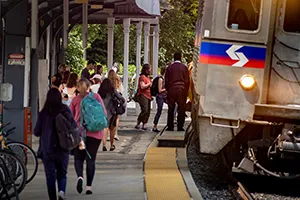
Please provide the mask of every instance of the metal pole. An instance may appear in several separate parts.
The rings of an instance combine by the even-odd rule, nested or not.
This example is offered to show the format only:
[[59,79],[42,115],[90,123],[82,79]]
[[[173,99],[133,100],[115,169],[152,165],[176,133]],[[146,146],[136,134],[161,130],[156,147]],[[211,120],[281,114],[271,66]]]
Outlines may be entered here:
[[149,63],[149,43],[150,27],[150,23],[148,22],[146,22],[144,28],[144,64]]
[[32,116],[32,123],[35,124],[37,120],[38,108],[38,57],[37,53],[38,41],[38,0],[32,0],[31,3],[31,31],[31,45],[32,51],[31,55],[32,57],[31,61],[30,78],[30,101]]
[[83,6],[83,22],[82,20],[83,24],[83,40],[84,56],[84,60],[86,60],[86,50],[87,46],[88,32],[88,3],[84,3]]
[[140,72],[141,60],[141,48],[142,40],[141,42],[142,38],[142,28],[143,24],[142,22],[138,22],[136,25],[136,35],[137,39],[136,50],[136,77],[135,88],[138,89],[138,81]]
[[63,8],[64,14],[64,19],[63,34],[63,44],[64,50],[66,50],[68,46],[68,37],[69,21],[69,0],[64,0],[64,10]]
[[115,19],[113,18],[109,18],[107,19],[108,27],[108,36],[107,53],[107,69],[111,70],[110,69],[112,68],[113,62],[114,45],[114,29]]
[[[128,96],[128,73],[129,55],[129,42],[130,24],[130,20],[131,19],[127,18],[123,20],[124,32],[124,74],[123,78],[124,92],[124,97],[126,101],[124,102],[127,102]],[[123,115],[126,116],[127,116],[127,112]]]

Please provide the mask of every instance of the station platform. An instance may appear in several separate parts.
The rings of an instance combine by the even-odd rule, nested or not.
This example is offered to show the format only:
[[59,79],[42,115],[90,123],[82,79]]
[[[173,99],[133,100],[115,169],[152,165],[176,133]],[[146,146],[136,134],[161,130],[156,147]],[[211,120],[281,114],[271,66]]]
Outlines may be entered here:
[[[68,181],[66,195],[67,199],[74,200],[84,199],[105,200],[178,200],[202,199],[200,193],[195,185],[187,165],[185,148],[167,147],[158,147],[158,138],[170,136],[171,133],[160,135],[150,131],[146,131],[134,130],[134,121],[123,121],[122,119],[118,133],[120,138],[115,144],[117,148],[115,152],[102,152],[102,144],[98,152],[96,164],[96,173],[93,185],[93,195],[85,196],[85,191],[80,196],[76,191],[76,183],[77,179],[74,167],[74,158],[70,157],[68,173]],[[43,164],[40,163],[38,172],[34,180],[26,186],[24,190],[20,195],[20,200],[33,199],[37,200],[47,199],[47,190]],[[160,128],[164,127],[166,117],[165,112],[161,122]],[[178,136],[179,133],[173,132]],[[37,148],[36,144],[33,148]]]

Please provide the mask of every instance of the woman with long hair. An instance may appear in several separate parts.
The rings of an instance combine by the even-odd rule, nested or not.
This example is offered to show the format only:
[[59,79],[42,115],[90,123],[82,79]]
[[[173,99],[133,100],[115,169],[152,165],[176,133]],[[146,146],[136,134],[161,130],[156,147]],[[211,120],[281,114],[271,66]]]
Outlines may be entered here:
[[[115,70],[111,69],[113,70],[110,70],[108,74],[108,78],[111,82],[115,90],[121,94],[123,94],[124,90],[120,77],[118,75]],[[118,141],[119,140],[118,131],[119,124],[120,118],[120,116],[118,115],[116,120],[116,124],[115,133],[114,139]]]
[[62,112],[67,112],[71,113],[70,109],[62,103],[62,98],[61,94],[57,88],[52,88],[48,91],[47,98],[45,104],[43,108],[39,114],[36,126],[34,130],[35,136],[40,137],[40,144],[38,152],[38,156],[42,159],[44,165],[46,176],[47,185],[48,191],[48,195],[50,200],[57,200],[57,196],[56,181],[58,182],[59,200],[63,200],[65,195],[66,190],[67,176],[68,163],[69,159],[69,152],[64,150],[60,146],[58,136],[55,125],[55,119],[58,114]]
[[113,99],[114,95],[118,96],[116,97],[118,98],[122,98],[122,96],[116,90],[109,79],[104,79],[99,89],[99,93],[103,100],[107,111],[108,130],[107,130],[106,128],[105,133],[103,140],[103,151],[107,151],[106,144],[106,138],[107,138],[106,134],[108,134],[108,131],[109,129],[110,135],[110,143],[111,143],[110,147],[110,151],[114,151],[116,147],[115,148],[114,142],[116,125],[116,121],[118,116],[114,113],[116,113],[116,110],[114,106]]
[[158,80],[158,93],[156,97],[157,110],[156,113],[153,124],[154,124],[152,131],[158,133],[160,132],[157,126],[163,109],[163,105],[166,99],[167,93],[166,95],[165,83],[164,78],[166,70],[166,67],[162,67],[161,70],[161,75]]
[[[95,172],[95,162],[99,146],[103,137],[103,130],[96,132],[91,132],[85,129],[86,135],[86,139],[85,143],[87,151],[90,155],[89,159],[86,154],[86,151],[82,150],[78,147],[74,149],[75,163],[75,170],[78,178],[77,180],[77,184],[76,188],[78,193],[81,194],[83,190],[83,180],[84,182],[83,176],[84,162],[86,159],[86,175],[87,179],[86,184],[86,194],[91,196],[92,192],[92,183],[94,178]],[[79,127],[83,128],[80,123],[81,113],[81,101],[85,96],[89,95],[90,87],[90,81],[84,78],[79,81],[77,85],[77,89],[79,93],[76,97],[74,97],[71,103],[70,108]],[[96,94],[93,94],[95,99],[100,102],[100,103],[104,109],[105,114],[106,112],[105,107],[103,101],[97,92]]]
[[71,73],[65,87],[64,88],[62,92],[63,98],[63,103],[69,106],[71,105],[72,100],[76,95],[77,86],[78,76],[76,73]]
[[137,100],[141,108],[141,112],[138,117],[137,121],[137,125],[135,127],[136,129],[140,129],[140,125],[142,122],[142,130],[147,130],[146,125],[148,121],[150,114],[152,96],[151,95],[150,89],[152,85],[152,83],[149,76],[150,76],[151,72],[151,65],[149,64],[144,64],[142,68],[142,69],[138,83]]

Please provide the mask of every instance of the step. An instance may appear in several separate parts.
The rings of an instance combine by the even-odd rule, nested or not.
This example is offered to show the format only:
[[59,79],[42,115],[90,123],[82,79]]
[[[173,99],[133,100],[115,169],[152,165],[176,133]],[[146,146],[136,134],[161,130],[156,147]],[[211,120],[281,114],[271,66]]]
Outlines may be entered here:
[[184,148],[185,146],[184,137],[185,133],[184,131],[178,132],[180,131],[164,131],[162,135],[157,138],[158,142],[158,146],[161,147],[180,147]]

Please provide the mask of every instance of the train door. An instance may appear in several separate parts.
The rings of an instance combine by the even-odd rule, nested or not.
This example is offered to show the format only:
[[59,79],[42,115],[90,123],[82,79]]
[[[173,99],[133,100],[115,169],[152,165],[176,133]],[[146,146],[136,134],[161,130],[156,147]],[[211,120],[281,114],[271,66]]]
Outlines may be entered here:
[[273,57],[272,62],[272,66],[270,79],[270,83],[268,95],[268,103],[273,104],[287,105],[288,104],[295,104],[300,105],[300,25],[299,21],[300,17],[300,0],[280,0],[278,8],[278,12],[274,42],[274,46],[272,54]]

